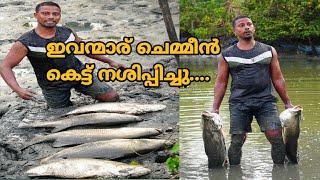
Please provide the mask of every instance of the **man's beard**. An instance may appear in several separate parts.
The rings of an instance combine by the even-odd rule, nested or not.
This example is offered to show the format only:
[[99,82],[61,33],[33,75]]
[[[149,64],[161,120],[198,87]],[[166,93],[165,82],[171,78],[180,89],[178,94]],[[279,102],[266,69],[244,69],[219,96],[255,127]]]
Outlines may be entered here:
[[252,31],[248,31],[244,33],[242,39],[246,41],[251,41],[253,38],[253,32]]
[[46,28],[52,28],[56,27],[56,23],[48,23],[50,24],[46,23],[39,23],[40,25]]
[[253,36],[247,36],[249,37],[244,37],[243,40],[247,41],[251,41],[253,38]]

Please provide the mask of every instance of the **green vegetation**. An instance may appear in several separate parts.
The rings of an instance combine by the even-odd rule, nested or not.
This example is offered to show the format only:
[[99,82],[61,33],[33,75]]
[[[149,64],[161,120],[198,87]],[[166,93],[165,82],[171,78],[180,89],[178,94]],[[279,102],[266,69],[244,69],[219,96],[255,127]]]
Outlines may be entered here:
[[236,16],[241,14],[249,16],[253,21],[257,30],[256,38],[261,40],[270,42],[278,40],[298,40],[307,42],[311,44],[317,40],[319,40],[320,34],[320,0],[271,0],[267,1],[261,0],[180,0],[180,28],[181,34],[190,34],[203,39],[208,39],[211,37],[228,37],[233,36],[231,21]]
[[178,174],[179,172],[179,170],[180,158],[178,154],[179,154],[179,145],[177,142],[172,148],[171,150],[170,150],[172,154],[171,157],[170,157],[166,160],[166,164],[171,174]]
[[141,165],[138,161],[134,160],[133,160],[128,164],[133,165]]

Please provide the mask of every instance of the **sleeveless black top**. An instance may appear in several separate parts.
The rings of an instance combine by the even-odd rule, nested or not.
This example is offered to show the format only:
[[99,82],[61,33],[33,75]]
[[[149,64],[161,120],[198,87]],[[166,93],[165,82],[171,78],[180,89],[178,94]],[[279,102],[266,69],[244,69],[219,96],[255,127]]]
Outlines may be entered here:
[[46,45],[50,42],[64,42],[66,43],[75,40],[75,36],[72,31],[72,30],[66,27],[60,26],[56,26],[56,33],[54,37],[49,39],[42,38],[36,33],[34,29],[24,34],[16,40],[19,41],[28,49],[27,56],[33,68],[36,75],[39,86],[43,89],[62,88],[68,88],[73,86],[77,82],[67,82],[57,81],[51,82],[46,79],[47,72],[51,69],[56,69],[60,70],[61,74],[65,72],[68,69],[74,69],[78,72],[84,65],[72,54],[66,54],[66,57],[64,59],[60,59],[48,58],[46,55]]
[[222,55],[228,64],[230,73],[232,78],[231,87],[231,94],[228,102],[244,102],[252,100],[265,101],[275,101],[276,99],[273,93],[273,87],[271,79],[270,70],[270,65],[272,57],[272,51],[271,46],[261,43],[256,41],[255,46],[250,50],[242,50],[238,48],[236,44],[226,49],[222,54]]

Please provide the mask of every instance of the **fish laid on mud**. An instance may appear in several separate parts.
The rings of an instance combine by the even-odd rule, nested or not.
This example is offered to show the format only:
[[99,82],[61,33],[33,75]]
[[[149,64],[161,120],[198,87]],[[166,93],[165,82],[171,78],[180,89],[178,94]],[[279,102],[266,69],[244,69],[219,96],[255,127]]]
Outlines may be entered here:
[[143,121],[140,117],[132,115],[121,114],[113,113],[90,113],[88,114],[83,114],[75,116],[72,116],[61,118],[55,121],[36,121],[29,123],[22,123],[17,127],[22,128],[33,128],[48,127],[55,128],[51,131],[53,132],[58,132],[67,128],[76,126],[85,125],[117,125],[127,123]]
[[153,112],[160,111],[166,108],[166,106],[161,104],[147,104],[127,103],[116,103],[107,102],[103,103],[100,103],[83,106],[77,108],[67,113],[66,115],[79,114],[81,114],[93,112],[104,112],[115,113],[128,114],[132,114],[136,115],[143,114],[150,112]]
[[44,136],[38,136],[32,139],[30,143],[27,144],[23,149],[32,145],[43,142],[54,141],[53,147],[59,147],[72,145],[76,145],[85,143],[105,140],[116,139],[127,139],[140,138],[159,135],[162,131],[161,129],[151,128],[116,128],[112,129],[86,129],[72,130],[55,133]]
[[294,163],[298,163],[298,156],[297,152],[298,148],[298,140],[300,133],[300,125],[302,118],[302,107],[298,106],[294,106],[296,107],[286,109],[286,110],[280,113],[280,118],[283,128],[283,137],[286,149],[286,155],[289,160]]
[[105,178],[126,178],[137,177],[149,174],[151,170],[139,165],[129,165],[124,163],[107,160],[92,159],[86,158],[76,158],[74,159],[67,159],[61,160],[46,164],[31,168],[26,173],[26,175],[31,176],[50,176],[64,178],[96,178],[100,177]]
[[48,157],[41,160],[41,163],[46,163],[52,160],[56,159],[77,158],[97,158],[110,159],[114,159],[131,156],[131,155],[147,153],[161,148],[165,146],[171,146],[172,142],[166,140],[154,139],[112,139],[114,140],[100,141],[88,143],[64,149]]
[[208,158],[208,167],[210,168],[217,167],[221,167],[224,163],[226,159],[226,149],[225,140],[222,128],[223,123],[221,118],[219,114],[215,113],[211,113],[205,110],[202,114],[202,119],[201,123],[203,132],[203,138],[205,151]]

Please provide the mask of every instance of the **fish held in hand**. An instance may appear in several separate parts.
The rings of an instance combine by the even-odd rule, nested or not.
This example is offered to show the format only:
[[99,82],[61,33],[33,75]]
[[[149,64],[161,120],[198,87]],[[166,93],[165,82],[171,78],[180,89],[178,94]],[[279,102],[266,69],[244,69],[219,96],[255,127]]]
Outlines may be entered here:
[[300,133],[300,124],[303,118],[302,113],[303,108],[300,106],[296,106],[292,108],[289,108],[280,113],[280,120],[283,127],[283,137],[286,149],[286,155],[289,160],[293,163],[298,163],[298,140]]
[[226,148],[224,135],[222,127],[223,123],[222,119],[219,114],[206,111],[204,111],[201,116],[202,118],[201,122],[201,126],[203,131],[203,139],[205,151],[208,158],[208,167],[210,168],[217,167],[221,167],[224,163],[226,160]]

